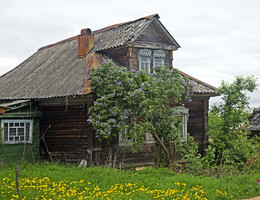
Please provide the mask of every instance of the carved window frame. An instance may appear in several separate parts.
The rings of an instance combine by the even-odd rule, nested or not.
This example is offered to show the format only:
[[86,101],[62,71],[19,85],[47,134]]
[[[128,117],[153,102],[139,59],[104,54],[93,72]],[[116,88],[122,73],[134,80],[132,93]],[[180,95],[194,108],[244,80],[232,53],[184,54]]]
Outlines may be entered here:
[[1,122],[2,132],[2,136],[3,144],[15,144],[32,143],[33,122],[33,120],[29,120],[11,119],[2,119]]
[[181,106],[178,106],[174,112],[174,113],[172,114],[177,115],[182,117],[182,122],[181,129],[182,127],[181,133],[181,137],[182,141],[186,141],[187,140],[187,136],[188,132],[187,133],[188,128],[187,123],[188,125],[189,113],[189,109],[185,107]]
[[152,51],[148,49],[140,49],[138,53],[139,66],[139,70],[141,70],[145,71],[149,74],[150,74],[151,62]]
[[[163,66],[165,61],[165,52],[162,50],[155,50],[153,53],[153,65],[154,67],[159,66]],[[160,59],[160,61],[157,61],[157,59]]]

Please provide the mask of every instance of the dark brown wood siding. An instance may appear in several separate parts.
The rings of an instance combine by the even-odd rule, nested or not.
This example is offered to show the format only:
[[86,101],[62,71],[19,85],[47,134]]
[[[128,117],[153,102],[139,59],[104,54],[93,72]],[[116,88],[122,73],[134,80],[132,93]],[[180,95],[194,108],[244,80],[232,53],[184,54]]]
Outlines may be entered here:
[[87,150],[88,150],[91,138],[91,129],[90,125],[86,122],[87,118],[87,106],[81,105],[74,106],[58,106],[42,107],[41,110],[43,114],[41,125],[41,135],[44,139],[41,144],[41,154],[42,158],[46,159],[54,159],[71,162],[76,161],[83,159],[87,159]]
[[[187,131],[190,135],[194,137],[194,139],[198,144],[200,153],[204,153],[205,148],[208,143],[208,134],[207,136],[208,128],[208,101],[209,101],[208,97],[203,97],[203,96],[198,98],[196,97],[192,98],[192,102],[185,102],[183,103],[185,107],[189,109],[189,117],[187,127]],[[173,106],[177,105],[171,101],[171,105]]]
[[114,60],[121,66],[123,66],[128,68],[129,64],[128,62],[127,51],[128,51],[127,48],[114,48],[116,49],[111,49],[105,52],[106,55]]
[[145,43],[150,42],[154,42],[159,43],[168,44],[168,43],[164,37],[163,38],[162,34],[156,26],[153,23],[149,25],[146,29],[135,41],[136,42],[143,42]]

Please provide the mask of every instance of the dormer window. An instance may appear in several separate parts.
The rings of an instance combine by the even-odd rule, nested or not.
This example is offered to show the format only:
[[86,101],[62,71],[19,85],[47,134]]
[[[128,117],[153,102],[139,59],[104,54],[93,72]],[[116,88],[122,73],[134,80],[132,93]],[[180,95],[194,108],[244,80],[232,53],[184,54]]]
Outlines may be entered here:
[[139,60],[139,70],[142,70],[148,72],[146,73],[150,73],[151,59],[152,51],[147,49],[141,49],[139,52],[138,56]]
[[154,67],[159,66],[163,66],[164,64],[165,52],[161,50],[156,50],[155,52],[154,50],[153,59],[153,65]]
[[162,66],[164,65],[165,57],[165,52],[161,50],[154,50],[154,51],[147,49],[140,49],[138,54],[139,66],[139,70],[142,70],[148,72],[146,73],[150,73],[151,63],[154,67],[158,66]]

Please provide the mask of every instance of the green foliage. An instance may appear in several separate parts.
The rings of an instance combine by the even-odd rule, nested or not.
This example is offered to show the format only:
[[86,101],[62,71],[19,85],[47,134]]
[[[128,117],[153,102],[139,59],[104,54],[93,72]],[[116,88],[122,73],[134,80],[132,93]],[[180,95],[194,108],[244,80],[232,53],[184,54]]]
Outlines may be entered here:
[[230,84],[223,81],[218,91],[218,93],[222,95],[221,99],[222,101],[217,104],[214,104],[209,114],[209,125],[210,129],[209,133],[211,140],[211,150],[215,149],[215,155],[216,163],[219,164],[235,165],[236,166],[241,167],[246,161],[257,153],[256,147],[248,138],[249,131],[245,128],[248,123],[248,115],[250,111],[249,102],[249,97],[247,96],[247,92],[253,92],[257,87],[256,79],[252,76],[244,78],[242,77],[236,77],[235,81]]
[[185,162],[184,163],[184,170],[190,174],[198,174],[199,170],[203,169],[202,168],[201,156],[198,151],[198,146],[193,137],[188,135],[187,141],[183,142],[183,144],[181,145],[179,153],[180,153],[181,161]]
[[[159,194],[164,195],[163,191],[170,189],[176,191],[172,193],[181,194],[177,198],[186,199],[200,199],[191,195],[192,191],[202,194],[202,197],[212,200],[219,199],[243,199],[260,195],[260,189],[256,182],[260,175],[260,173],[256,173],[248,175],[235,175],[227,177],[222,177],[216,178],[190,175],[186,174],[177,174],[170,170],[163,168],[158,169],[150,168],[136,172],[132,170],[127,170],[121,171],[117,169],[112,169],[97,167],[81,168],[71,165],[62,165],[54,163],[47,163],[35,164],[23,163],[20,168],[20,198],[16,197],[15,174],[15,164],[1,169],[0,174],[1,190],[0,199],[21,199],[25,197],[28,199],[45,199],[80,199],[80,197],[91,199],[102,199],[95,195],[109,191],[107,198],[114,199],[152,199]],[[158,199],[172,199],[169,195],[158,197]],[[116,184],[122,186],[121,191],[117,188],[110,190]],[[22,187],[24,182],[23,180],[27,180],[26,187]],[[133,189],[126,187],[129,184]],[[147,188],[145,191],[139,188]],[[200,189],[204,193],[199,193]],[[42,180],[40,184],[38,180]],[[50,180],[48,182],[43,180]],[[78,192],[71,192],[76,190]],[[199,190],[194,189],[199,188]]]
[[105,139],[108,141],[117,135],[120,131],[124,129],[127,138],[133,138],[133,147],[143,144],[146,133],[151,133],[156,143],[157,147],[158,162],[166,162],[166,166],[171,166],[171,161],[170,149],[178,143],[180,143],[180,117],[173,115],[175,108],[169,106],[169,99],[178,102],[185,100],[190,101],[189,95],[192,87],[186,78],[181,77],[177,69],[170,69],[164,66],[153,68],[153,74],[148,74],[143,71],[128,70],[124,67],[115,66],[112,62],[106,62],[94,70],[94,67],[88,71],[90,84],[96,93],[97,98],[93,105],[89,111],[90,117],[87,121],[92,123],[93,128],[96,132],[96,136],[101,141]]

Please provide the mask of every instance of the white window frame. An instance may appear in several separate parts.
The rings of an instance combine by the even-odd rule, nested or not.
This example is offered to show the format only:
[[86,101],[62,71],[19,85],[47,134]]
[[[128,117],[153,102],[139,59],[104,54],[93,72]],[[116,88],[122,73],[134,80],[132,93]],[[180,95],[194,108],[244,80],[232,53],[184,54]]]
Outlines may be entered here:
[[186,141],[187,139],[187,127],[189,116],[189,109],[182,106],[178,106],[174,112],[174,115],[177,115],[182,117],[182,131],[181,133],[182,141]]
[[[150,73],[151,63],[151,59],[152,51],[148,49],[140,49],[138,54],[139,66],[139,70],[141,70],[146,71],[149,75]],[[142,58],[147,58],[147,62],[143,61],[142,62]],[[143,65],[146,65],[146,63],[148,68],[146,69],[143,68]]]
[[[165,52],[161,50],[155,50],[153,54],[153,67],[159,66],[163,66],[164,64],[165,56]],[[163,62],[158,63],[154,60],[156,60],[156,58],[161,58],[162,60],[161,61]]]
[[[1,120],[2,136],[3,144],[19,144],[28,143],[32,143],[33,122],[33,120],[12,119],[3,119]],[[10,135],[10,129],[15,129],[15,135],[11,136]],[[19,135],[18,132],[19,131],[18,129],[22,130],[23,128],[23,135]],[[29,137],[27,140],[26,137],[26,131],[29,131]],[[6,122],[8,125],[8,129],[7,133],[5,132],[6,130],[5,126]],[[27,129],[26,124],[27,123],[29,123],[29,130]],[[11,128],[10,124],[12,124],[13,122],[13,126]],[[21,126],[21,124],[24,124],[24,126]],[[6,141],[5,138],[6,138],[8,139]],[[5,134],[7,134],[7,137],[6,136]],[[18,138],[18,140],[15,139]],[[16,125],[17,124],[19,125]],[[22,139],[23,138],[25,139]]]

